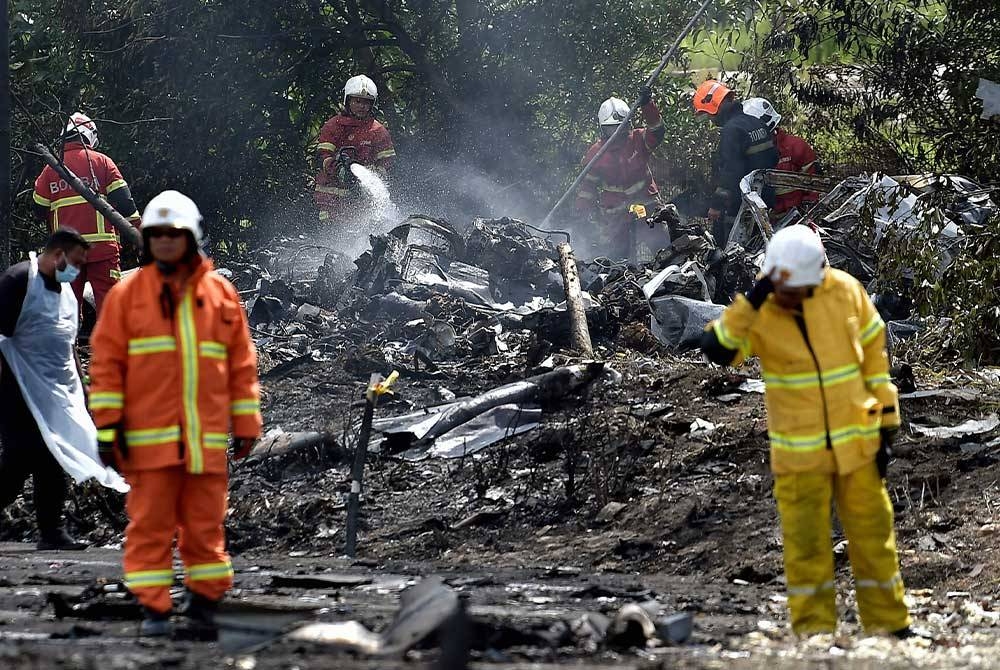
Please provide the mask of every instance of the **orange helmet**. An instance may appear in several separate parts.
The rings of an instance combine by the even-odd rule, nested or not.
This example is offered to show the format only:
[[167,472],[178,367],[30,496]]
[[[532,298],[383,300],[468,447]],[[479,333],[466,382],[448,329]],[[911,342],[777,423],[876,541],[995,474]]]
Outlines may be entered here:
[[694,95],[693,101],[693,105],[697,113],[703,113],[711,115],[717,114],[723,101],[733,91],[719,81],[713,79],[709,79],[702,83],[697,89]]

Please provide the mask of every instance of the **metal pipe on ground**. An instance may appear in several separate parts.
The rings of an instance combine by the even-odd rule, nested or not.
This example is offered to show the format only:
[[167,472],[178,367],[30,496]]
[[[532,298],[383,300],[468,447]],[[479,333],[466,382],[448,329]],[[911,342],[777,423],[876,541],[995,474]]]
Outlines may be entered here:
[[360,497],[374,414],[379,399],[382,395],[391,394],[390,388],[400,375],[397,371],[392,371],[385,380],[379,373],[372,373],[365,395],[365,407],[358,440],[355,449],[351,472],[351,488],[348,499],[345,533],[345,555],[354,558],[356,551],[356,544],[360,510]]
[[358,441],[356,445],[351,471],[351,487],[349,495],[347,508],[345,554],[353,558],[356,553],[356,545],[360,508],[360,496],[365,464],[371,433],[375,404],[375,399],[369,398],[366,401]]
[[[631,106],[627,115],[612,135],[601,147],[580,173],[574,182],[545,217],[541,224],[541,228],[548,228],[553,215],[578,188],[586,176],[597,162],[615,142],[619,135],[627,129],[639,105],[638,96]],[[660,63],[647,80],[645,85],[651,87],[659,77],[666,66],[673,57],[680,44],[688,34],[713,0],[703,0],[702,4],[682,30],[662,59]]]
[[587,357],[593,357],[593,348],[588,326],[585,308],[583,302],[579,273],[573,251],[569,243],[560,243],[557,248],[563,281],[571,332],[571,345],[574,350]]
[[79,194],[113,225],[122,240],[141,251],[143,247],[142,237],[138,230],[131,224],[103,198],[95,192],[87,185],[63,163],[56,158],[43,144],[38,143],[33,146],[49,166]]

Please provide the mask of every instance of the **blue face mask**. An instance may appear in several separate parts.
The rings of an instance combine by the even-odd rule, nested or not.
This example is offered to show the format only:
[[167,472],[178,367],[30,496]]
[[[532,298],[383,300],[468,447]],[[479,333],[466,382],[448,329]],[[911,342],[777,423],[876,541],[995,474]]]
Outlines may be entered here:
[[67,283],[71,283],[77,278],[80,273],[80,268],[68,263],[68,260],[65,269],[56,269],[55,274],[56,281]]

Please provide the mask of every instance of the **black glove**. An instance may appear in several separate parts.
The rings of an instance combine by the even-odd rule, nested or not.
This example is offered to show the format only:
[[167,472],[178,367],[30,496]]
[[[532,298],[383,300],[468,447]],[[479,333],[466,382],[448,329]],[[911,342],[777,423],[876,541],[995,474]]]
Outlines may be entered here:
[[892,445],[894,441],[897,429],[893,428],[880,429],[880,446],[875,459],[880,478],[885,479],[887,475],[888,464],[892,454]]
[[241,460],[247,458],[250,454],[256,442],[256,438],[242,438],[234,436],[231,442],[231,449],[234,460]]
[[[115,449],[117,448],[123,459],[128,457],[128,448],[123,436],[121,424],[116,424],[112,426],[98,429],[98,454],[102,464],[117,470],[117,459],[115,453]],[[113,434],[110,440],[102,439],[102,433],[106,434],[109,432]]]
[[755,309],[759,309],[768,297],[774,290],[774,285],[769,276],[765,276],[756,282],[750,291],[746,296],[750,303]]
[[651,87],[647,85],[642,85],[639,90],[638,105],[640,107],[644,106],[652,100],[652,91]]

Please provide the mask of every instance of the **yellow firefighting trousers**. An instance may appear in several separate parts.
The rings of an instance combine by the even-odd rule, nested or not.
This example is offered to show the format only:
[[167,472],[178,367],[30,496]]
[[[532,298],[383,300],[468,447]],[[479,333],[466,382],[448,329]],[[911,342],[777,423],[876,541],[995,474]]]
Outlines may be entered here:
[[900,573],[894,531],[893,511],[888,493],[872,463],[846,475],[803,473],[776,476],[774,490],[784,538],[784,556],[788,601],[793,630],[799,634],[835,632],[837,621],[831,527],[831,499],[835,500],[837,512],[848,541],[848,554],[854,574],[859,612],[862,623],[868,632],[900,630],[910,624],[910,617],[903,599],[904,589]]

